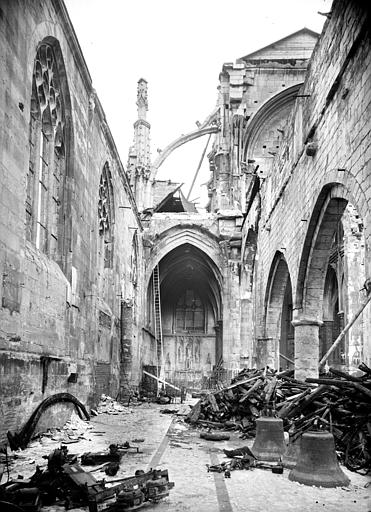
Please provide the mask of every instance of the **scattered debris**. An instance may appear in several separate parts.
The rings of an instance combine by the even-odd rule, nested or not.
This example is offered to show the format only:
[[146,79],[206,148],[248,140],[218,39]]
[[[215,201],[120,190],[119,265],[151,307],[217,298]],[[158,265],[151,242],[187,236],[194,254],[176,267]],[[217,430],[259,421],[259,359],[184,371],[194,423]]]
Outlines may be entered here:
[[87,452],[81,455],[81,465],[95,465],[104,463],[109,462],[117,462],[119,463],[124,453],[129,453],[131,450],[135,453],[142,453],[139,451],[139,447],[130,445],[131,444],[127,441],[123,444],[109,444],[109,451],[93,452]]
[[110,476],[114,476],[116,475],[118,471],[120,466],[119,462],[118,462],[112,461],[114,462],[110,462],[104,466],[104,470],[107,475]]
[[12,450],[17,450],[18,448],[25,449],[30,441],[40,418],[47,408],[57,403],[66,402],[73,403],[81,419],[84,417],[89,421],[90,417],[84,405],[75,397],[69,393],[58,393],[48,397],[40,403],[22,429],[17,433],[12,433],[8,431],[7,435],[10,446]]
[[[37,466],[36,471],[30,478],[26,479],[19,477],[0,485],[0,502],[8,502],[24,510],[37,511],[44,505],[63,504],[68,509],[83,506],[89,506],[89,512],[110,508],[112,510],[128,510],[148,502],[157,503],[169,494],[170,489],[174,487],[174,483],[169,481],[167,470],[152,470],[146,473],[139,469],[134,476],[119,479],[108,482],[96,480],[91,473],[86,471],[77,463],[65,462],[77,457],[68,455],[67,447],[63,446],[53,451],[48,457],[48,467],[44,471]],[[110,476],[114,476],[117,472],[119,467],[119,460],[109,462],[104,467],[105,473]]]
[[98,413],[98,415],[104,413],[110,415],[116,415],[120,413],[129,414],[133,411],[129,407],[118,402],[114,399],[108,395],[102,394],[98,405],[94,412]]
[[243,447],[231,450],[223,449],[224,454],[228,457],[233,458],[239,456],[244,456],[248,455],[251,459],[256,459],[255,455],[252,452],[248,446],[243,446]]
[[87,465],[91,466],[109,462],[120,462],[122,455],[116,451],[108,450],[110,451],[94,452],[87,452],[81,455],[81,465]]
[[267,367],[260,370],[242,370],[230,386],[208,393],[195,404],[186,419],[189,423],[210,429],[232,429],[239,430],[243,439],[254,437],[256,432],[256,419],[262,415],[270,416],[275,415],[283,419],[285,430],[293,441],[314,426],[329,430],[334,435],[336,448],[347,468],[354,471],[362,470],[367,472],[371,471],[371,370],[363,363],[358,367],[362,376],[356,376],[331,368],[325,377],[303,381],[294,379],[292,370],[279,373]]
[[200,438],[207,440],[219,441],[228,440],[230,439],[230,435],[217,432],[203,432],[201,433],[200,434]]
[[269,462],[257,461],[252,457],[247,454],[241,456],[237,456],[233,457],[231,461],[225,461],[219,464],[215,465],[206,465],[208,472],[217,472],[221,473],[224,472],[226,478],[230,478],[230,472],[236,470],[250,470],[255,468],[271,470],[272,473],[281,474],[283,473],[283,467],[282,463],[278,462]]

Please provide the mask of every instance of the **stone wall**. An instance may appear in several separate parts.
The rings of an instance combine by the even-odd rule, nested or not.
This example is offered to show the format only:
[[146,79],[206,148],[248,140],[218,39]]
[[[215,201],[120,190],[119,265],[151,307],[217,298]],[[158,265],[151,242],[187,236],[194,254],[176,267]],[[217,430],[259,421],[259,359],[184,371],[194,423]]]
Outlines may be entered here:
[[[46,397],[57,392],[68,391],[85,403],[94,404],[101,392],[117,395],[119,387],[121,351],[120,298],[133,300],[132,361],[136,369],[129,378],[138,380],[139,339],[138,330],[141,301],[141,277],[143,269],[140,223],[129,185],[101,106],[92,86],[92,82],[63,2],[56,0],[41,3],[9,0],[1,3],[0,45],[1,49],[0,73],[2,83],[0,95],[0,124],[5,128],[0,131],[0,298],[1,414],[5,421],[1,422],[0,440],[7,430],[17,430],[39,403]],[[55,258],[36,247],[34,242],[26,239],[26,199],[30,152],[30,115],[34,62],[38,46],[43,40],[49,43],[58,57],[60,80],[65,82],[64,94],[65,112],[70,127],[66,145],[66,173],[63,184],[64,220],[60,225],[64,249],[63,258]],[[113,194],[110,232],[112,240],[103,240],[98,226],[98,206],[101,175],[104,165],[108,165]],[[109,249],[110,261],[106,263],[106,245]],[[42,365],[42,358],[47,358],[47,365]],[[71,374],[77,374],[77,379],[69,379]],[[134,232],[137,248],[134,252]]]
[[251,184],[251,170],[257,167],[257,175],[263,179],[269,172],[275,155],[278,151],[283,138],[283,129],[299,89],[304,80],[310,54],[317,40],[318,35],[307,29],[303,29],[279,41],[237,60],[237,63],[225,63],[221,71],[218,101],[220,131],[216,136],[212,151],[209,156],[211,170],[213,175],[208,185],[210,201],[209,208],[212,213],[219,209],[234,208],[246,213],[246,194]]
[[[270,284],[269,275],[277,251],[283,253],[291,278],[293,294],[297,374],[302,377],[315,372],[318,359],[318,330],[322,320],[322,289],[336,223],[342,217],[347,202],[354,207],[362,225],[357,256],[352,255],[355,249],[348,244],[344,257],[359,262],[358,276],[370,277],[371,271],[371,181],[370,164],[371,148],[370,127],[371,99],[370,18],[364,3],[336,1],[333,6],[331,18],[326,23],[324,31],[313,54],[306,79],[289,122],[285,128],[285,139],[274,161],[272,173],[261,183],[262,210],[258,246],[259,267],[255,285],[257,293],[256,321],[260,338],[265,336],[265,301]],[[351,269],[347,287],[357,288],[356,297],[349,299],[349,288],[346,293],[348,298],[347,322],[366,297]],[[369,365],[371,354],[369,313],[365,312],[361,325],[363,344],[363,360]],[[355,349],[349,344],[347,357],[351,368]]]

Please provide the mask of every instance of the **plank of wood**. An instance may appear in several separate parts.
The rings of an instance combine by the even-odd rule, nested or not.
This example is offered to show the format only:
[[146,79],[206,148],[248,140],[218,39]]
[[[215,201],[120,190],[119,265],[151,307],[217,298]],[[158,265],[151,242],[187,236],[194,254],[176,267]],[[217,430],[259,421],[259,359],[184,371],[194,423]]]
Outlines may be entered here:
[[157,377],[154,375],[144,370],[143,369],[143,373],[159,382],[164,383],[165,385],[170,387],[179,391],[181,391],[181,389],[176,386],[173,385],[164,380],[164,379]]
[[346,379],[346,380],[350,380],[350,381],[362,383],[363,381],[363,379],[352,375],[346,372],[330,367],[329,369],[330,373],[331,373],[339,377],[342,377]]
[[214,412],[219,412],[219,408],[215,398],[213,394],[210,393],[208,396],[208,399]]
[[259,388],[263,381],[263,379],[258,379],[254,384],[247,392],[243,394],[243,396],[239,401],[239,403],[243,403],[255,390]]
[[202,404],[200,399],[192,408],[191,412],[188,414],[187,419],[189,422],[189,423],[193,424],[197,422],[201,413],[201,408]]
[[267,387],[266,393],[265,400],[267,403],[270,402],[273,395],[275,391],[275,389],[277,385],[277,378],[274,376],[269,383],[269,384]]
[[361,385],[361,384],[354,382],[352,383],[354,387],[366,395],[371,398],[371,390],[370,390],[364,386]]
[[211,393],[214,394],[214,395],[220,393],[234,388],[256,380],[260,378],[261,376],[262,375],[257,375],[257,376],[244,380],[239,381],[234,384],[227,387],[221,388],[220,390],[214,391]]
[[324,384],[322,385],[333,386],[331,385],[340,386],[350,387],[354,384],[352,381],[348,381],[339,379],[327,378],[308,378],[307,377],[306,382],[311,383]]

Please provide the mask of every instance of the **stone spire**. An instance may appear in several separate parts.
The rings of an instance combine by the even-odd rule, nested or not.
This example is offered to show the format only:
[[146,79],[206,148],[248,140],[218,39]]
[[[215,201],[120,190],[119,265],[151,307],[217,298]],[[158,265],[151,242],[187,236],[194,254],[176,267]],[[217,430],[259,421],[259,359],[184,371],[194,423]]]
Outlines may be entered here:
[[138,119],[142,120],[146,120],[146,113],[148,110],[148,84],[146,80],[142,78],[138,81],[137,90],[137,102],[136,102],[138,109]]
[[148,110],[148,84],[146,80],[142,78],[138,81],[137,90],[137,99],[136,103],[137,107],[138,117],[134,125],[134,139],[133,144],[129,150],[128,167],[127,167],[131,185],[136,199],[138,209],[141,210],[146,207],[145,201],[151,168],[150,141],[150,125],[146,119],[146,114]]

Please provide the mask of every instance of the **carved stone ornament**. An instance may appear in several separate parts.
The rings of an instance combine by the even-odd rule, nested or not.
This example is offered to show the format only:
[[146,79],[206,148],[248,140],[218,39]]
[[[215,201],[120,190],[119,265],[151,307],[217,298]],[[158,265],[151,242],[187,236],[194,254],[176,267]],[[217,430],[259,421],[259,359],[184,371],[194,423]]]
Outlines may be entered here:
[[33,77],[31,106],[31,110],[34,115],[39,116],[43,126],[43,130],[45,134],[53,136],[55,149],[60,152],[64,152],[64,111],[63,100],[60,88],[57,65],[53,49],[49,44],[42,44],[38,49],[35,60]]
[[99,188],[98,213],[99,230],[99,234],[102,235],[110,230],[112,219],[112,182],[111,173],[107,163],[103,169],[101,176]]
[[146,80],[142,79],[141,78],[138,82],[137,91],[137,104],[139,113],[143,113],[148,110],[148,86]]

